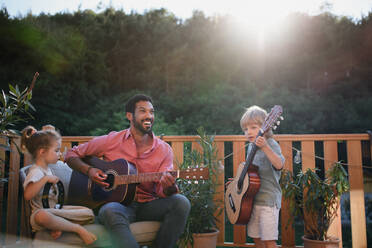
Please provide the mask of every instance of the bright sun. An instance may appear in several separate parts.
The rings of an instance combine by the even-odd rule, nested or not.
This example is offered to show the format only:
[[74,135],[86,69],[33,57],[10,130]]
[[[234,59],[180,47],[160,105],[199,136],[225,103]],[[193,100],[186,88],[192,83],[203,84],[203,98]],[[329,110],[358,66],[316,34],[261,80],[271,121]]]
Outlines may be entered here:
[[240,1],[242,5],[240,6],[236,6],[236,8],[232,14],[237,20],[245,26],[256,31],[261,31],[270,28],[274,25],[274,26],[288,13],[284,6],[282,1]]
[[279,0],[230,0],[229,8],[224,10],[224,12],[229,14],[235,20],[231,27],[241,33],[245,33],[248,35],[256,37],[258,47],[264,49],[265,40],[270,39],[269,35],[273,31],[279,31],[284,28],[283,22],[286,16],[290,13],[300,10],[306,11],[308,3],[307,1],[285,0],[277,1]]

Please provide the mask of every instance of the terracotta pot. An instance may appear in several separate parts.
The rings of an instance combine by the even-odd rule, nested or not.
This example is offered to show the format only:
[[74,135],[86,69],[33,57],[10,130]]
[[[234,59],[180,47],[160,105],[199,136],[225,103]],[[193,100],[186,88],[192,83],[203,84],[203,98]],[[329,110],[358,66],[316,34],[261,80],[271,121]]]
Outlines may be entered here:
[[327,241],[313,240],[306,238],[303,235],[302,239],[304,242],[304,248],[339,248],[339,244],[340,240],[338,238],[332,237],[328,240]]
[[205,233],[198,233],[192,234],[193,236],[194,243],[193,248],[216,248],[217,242],[217,237],[219,233],[219,230],[215,229],[215,232]]

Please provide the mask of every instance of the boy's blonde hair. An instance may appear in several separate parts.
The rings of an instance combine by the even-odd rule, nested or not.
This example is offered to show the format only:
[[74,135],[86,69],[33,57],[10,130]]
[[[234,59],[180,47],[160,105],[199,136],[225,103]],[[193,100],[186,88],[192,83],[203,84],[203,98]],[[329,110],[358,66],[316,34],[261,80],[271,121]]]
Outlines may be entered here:
[[[267,114],[266,110],[265,110],[258,106],[254,105],[248,108],[247,108],[245,112],[241,118],[240,123],[241,128],[242,128],[243,131],[245,127],[250,124],[255,124],[261,126],[262,126],[268,114]],[[265,138],[271,138],[273,135],[273,133],[271,129],[264,134]]]

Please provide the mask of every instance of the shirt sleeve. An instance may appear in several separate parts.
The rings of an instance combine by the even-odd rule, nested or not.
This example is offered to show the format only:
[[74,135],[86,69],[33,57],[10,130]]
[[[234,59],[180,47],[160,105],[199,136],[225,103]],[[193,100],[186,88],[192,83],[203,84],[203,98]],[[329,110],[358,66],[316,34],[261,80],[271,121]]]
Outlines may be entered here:
[[281,151],[280,145],[273,139],[269,139],[271,140],[269,142],[270,146],[274,152],[275,153],[279,156],[283,164],[284,164],[285,160],[285,159]]
[[23,185],[24,189],[25,189],[28,184],[31,183],[37,182],[43,178],[44,177],[44,173],[40,170],[36,168],[31,168],[28,173],[25,180]]
[[91,156],[93,155],[98,157],[102,157],[104,153],[106,144],[107,144],[108,135],[104,135],[95,138],[85,143],[79,145],[72,148],[66,153],[65,160],[66,160],[73,157],[78,157],[82,158],[87,156]]
[[[168,144],[166,155],[164,158],[164,159],[159,168],[159,172],[162,172],[169,171],[173,170],[173,154],[172,150]],[[156,183],[156,192],[158,196],[162,198],[166,197],[166,196],[163,191],[163,188],[160,183]]]

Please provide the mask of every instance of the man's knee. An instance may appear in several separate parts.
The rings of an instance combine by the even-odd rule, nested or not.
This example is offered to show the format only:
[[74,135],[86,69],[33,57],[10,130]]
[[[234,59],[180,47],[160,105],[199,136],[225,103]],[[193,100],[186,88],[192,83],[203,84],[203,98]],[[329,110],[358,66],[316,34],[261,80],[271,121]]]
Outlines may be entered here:
[[98,220],[102,223],[106,223],[112,225],[116,222],[120,221],[118,222],[124,223],[129,225],[129,218],[127,210],[126,212],[126,207],[121,204],[117,202],[111,202],[102,206],[99,211],[98,216]]
[[190,211],[191,205],[189,200],[184,195],[180,194],[175,194],[171,196],[173,199],[175,203],[174,206],[175,206],[174,208],[175,210],[180,212],[181,213],[185,213],[187,216]]

